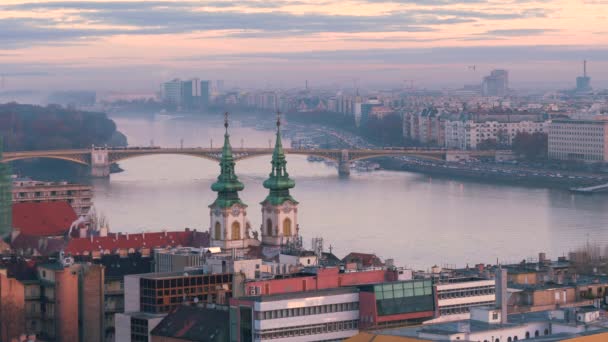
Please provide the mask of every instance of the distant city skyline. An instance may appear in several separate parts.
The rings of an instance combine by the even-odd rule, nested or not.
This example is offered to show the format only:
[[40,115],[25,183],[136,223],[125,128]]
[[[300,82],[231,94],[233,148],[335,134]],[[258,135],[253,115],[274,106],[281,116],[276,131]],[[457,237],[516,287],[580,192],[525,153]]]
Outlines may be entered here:
[[479,83],[492,69],[507,69],[512,88],[574,89],[577,76],[582,75],[582,60],[588,60],[588,72],[594,87],[608,87],[608,32],[605,26],[608,2],[599,0],[411,0],[379,0],[169,1],[50,1],[4,0],[0,7],[0,74],[5,76],[2,91],[20,89],[77,89],[128,91],[156,91],[160,83],[176,77],[226,80],[227,85],[282,88],[302,86],[307,79],[311,87],[352,87],[354,78],[367,87],[395,86],[412,79],[417,87],[437,88]]

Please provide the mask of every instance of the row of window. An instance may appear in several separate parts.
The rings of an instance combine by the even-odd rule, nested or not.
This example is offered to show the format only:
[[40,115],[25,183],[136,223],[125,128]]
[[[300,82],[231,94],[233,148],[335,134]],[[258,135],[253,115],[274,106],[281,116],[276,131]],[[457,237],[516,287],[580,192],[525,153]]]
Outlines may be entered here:
[[148,342],[148,321],[143,319],[131,318],[131,341],[138,342]]
[[492,305],[496,302],[492,301],[485,301],[483,302],[471,303],[455,305],[445,306],[440,307],[440,315],[446,315],[457,314],[468,313],[470,312],[470,308],[475,307]]
[[[520,340],[518,336],[514,336],[512,337],[508,337],[506,340],[506,342],[511,342]],[[531,333],[526,331],[524,339],[530,339],[531,337]],[[537,329],[534,333],[534,337],[539,337],[540,335],[540,331],[538,330]],[[549,335],[549,330],[547,329],[544,330],[544,334],[545,336]],[[501,342],[500,338],[497,338],[492,342]],[[484,340],[484,342],[491,342],[493,341],[488,340]]]
[[178,296],[192,294],[200,294],[204,293],[215,292],[219,289],[227,290],[231,290],[231,284],[227,283],[228,284],[223,284],[207,286],[188,287],[180,288],[175,288],[162,290],[158,290],[142,289],[141,295],[142,299],[145,297],[155,298],[163,296]]
[[219,302],[223,302],[230,297],[230,293],[222,294],[224,293],[217,293],[215,294],[207,294],[189,297],[173,297],[170,299],[159,301],[159,305],[157,302],[149,303],[140,303],[140,307],[141,311],[145,312],[154,313],[166,313],[179,306],[181,306],[184,301],[190,302],[191,301],[218,303]]
[[476,296],[485,295],[490,295],[495,294],[495,288],[492,284],[487,286],[475,287],[471,288],[450,290],[444,290],[438,292],[438,299],[443,299],[456,298]]
[[600,161],[604,160],[602,155],[596,155],[580,153],[566,152],[552,152],[548,154],[551,158],[574,160],[581,160]]
[[256,319],[260,320],[275,319],[293,317],[312,315],[349,311],[354,311],[359,309],[359,302],[351,302],[347,303],[343,303],[331,304],[316,306],[274,310],[259,312],[255,312]]
[[343,321],[320,324],[309,325],[265,330],[255,332],[255,340],[266,340],[286,338],[291,338],[299,336],[306,336],[351,330],[357,330],[359,325],[359,320],[351,320],[347,321]]
[[196,275],[185,277],[178,277],[171,279],[154,279],[140,278],[140,284],[142,288],[159,289],[164,288],[188,286],[192,286],[205,284],[228,283],[232,282],[232,274],[221,274],[217,275]]

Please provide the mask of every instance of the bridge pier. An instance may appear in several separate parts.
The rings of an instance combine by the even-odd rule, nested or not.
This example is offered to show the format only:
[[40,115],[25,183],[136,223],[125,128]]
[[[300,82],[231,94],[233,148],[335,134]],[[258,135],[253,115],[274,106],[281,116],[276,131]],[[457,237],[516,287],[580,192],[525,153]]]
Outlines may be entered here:
[[339,176],[346,176],[350,175],[350,159],[349,155],[348,150],[342,150],[341,153],[338,166],[338,172]]
[[110,177],[110,165],[108,153],[108,149],[97,149],[93,146],[91,153],[91,176],[101,178]]

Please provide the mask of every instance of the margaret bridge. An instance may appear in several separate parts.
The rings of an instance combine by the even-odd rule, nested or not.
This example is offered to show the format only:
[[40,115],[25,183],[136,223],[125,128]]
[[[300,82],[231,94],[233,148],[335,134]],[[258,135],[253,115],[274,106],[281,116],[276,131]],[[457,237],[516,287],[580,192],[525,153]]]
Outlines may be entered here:
[[[141,156],[166,154],[175,155],[185,155],[219,161],[221,154],[221,148],[185,148],[136,147],[114,148],[106,148],[94,147],[89,149],[51,150],[4,152],[2,162],[40,158],[58,159],[89,166],[91,170],[91,175],[95,177],[108,177],[110,173],[110,165],[128,159]],[[348,175],[350,171],[350,163],[354,161],[379,157],[389,157],[408,156],[431,159],[444,160],[459,160],[471,157],[494,157],[497,151],[468,151],[422,148],[405,148],[403,149],[285,149],[286,154],[314,156],[320,157],[337,162],[339,175]],[[233,154],[236,161],[254,157],[272,154],[273,148],[233,148]]]

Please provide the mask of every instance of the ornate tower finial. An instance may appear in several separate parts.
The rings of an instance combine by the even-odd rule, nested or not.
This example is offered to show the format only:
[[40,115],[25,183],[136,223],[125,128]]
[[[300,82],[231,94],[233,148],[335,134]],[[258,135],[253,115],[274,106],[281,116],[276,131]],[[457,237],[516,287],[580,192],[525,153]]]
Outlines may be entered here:
[[268,179],[263,183],[264,187],[270,190],[270,193],[264,202],[270,201],[274,205],[281,205],[285,200],[289,200],[294,203],[298,203],[289,195],[289,189],[295,187],[295,182],[290,178],[286,168],[287,163],[282,145],[282,140],[280,131],[281,119],[281,112],[277,110],[277,119],[276,123],[277,127],[275,145],[271,161],[272,169]]
[[238,191],[244,190],[244,185],[239,180],[235,173],[235,163],[229,138],[228,129],[228,112],[226,112],[224,125],[226,130],[225,135],[224,144],[222,148],[222,153],[220,161],[220,167],[221,171],[216,182],[212,184],[212,190],[218,192],[218,196],[213,205],[217,205],[220,207],[229,207],[236,203],[244,205],[239,198]]
[[277,129],[279,129],[281,124],[281,114],[280,110],[277,110],[277,119],[276,126],[277,124]]
[[224,120],[225,134],[228,134],[228,128],[229,124],[228,119],[229,113],[226,111],[224,114]]

